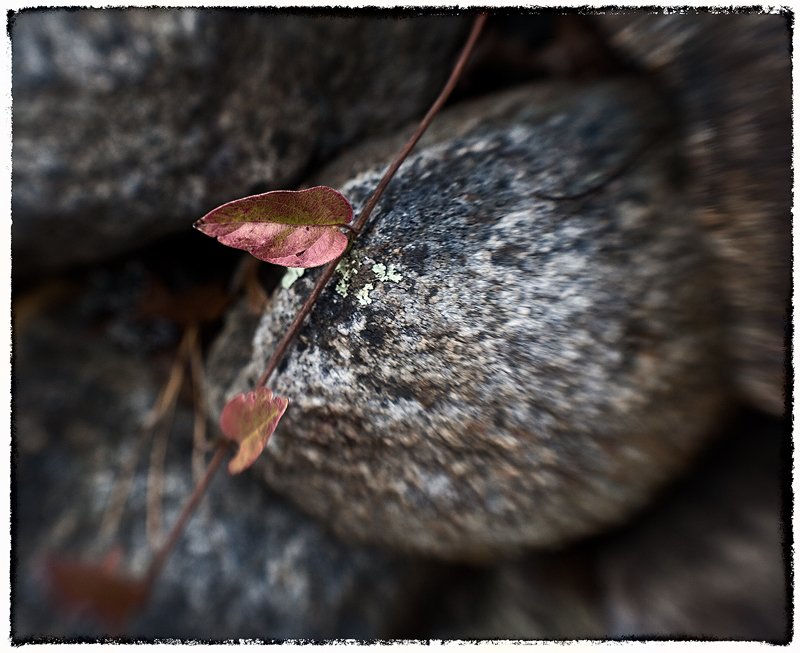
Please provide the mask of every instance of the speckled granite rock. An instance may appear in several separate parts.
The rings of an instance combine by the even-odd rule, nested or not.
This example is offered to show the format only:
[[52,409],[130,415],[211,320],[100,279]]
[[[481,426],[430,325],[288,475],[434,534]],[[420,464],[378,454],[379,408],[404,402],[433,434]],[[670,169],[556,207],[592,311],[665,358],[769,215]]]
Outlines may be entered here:
[[755,412],[741,414],[695,470],[667,493],[645,516],[613,536],[601,548],[598,558],[598,585],[603,603],[608,636],[738,639],[787,642],[790,617],[787,593],[789,562],[783,557],[790,554],[783,532],[789,525],[782,522],[781,478],[784,455],[788,453],[788,426],[764,415]]
[[[267,482],[344,537],[449,558],[483,558],[532,546],[556,546],[618,523],[645,504],[654,490],[686,463],[713,429],[723,398],[715,279],[689,206],[681,199],[680,164],[658,94],[639,80],[619,80],[585,87],[535,86],[495,98],[506,109],[483,124],[479,105],[460,136],[413,154],[389,187],[372,220],[316,306],[270,385],[291,403],[258,465]],[[210,402],[218,414],[226,398],[252,388],[278,340],[320,273],[312,269],[275,296],[254,337],[233,318],[210,354]],[[379,178],[380,168],[365,172],[341,187],[358,211]],[[252,338],[251,362],[236,374],[225,358]]]
[[683,125],[682,134],[688,155],[690,189],[703,209],[699,215],[720,266],[729,313],[726,330],[730,354],[736,363],[736,379],[743,396],[755,406],[780,416],[784,410],[785,333],[788,305],[791,264],[791,67],[789,18],[780,15],[756,14],[683,13],[666,15],[627,13],[594,17],[614,48],[640,67],[656,74],[672,95]]
[[[59,305],[18,325],[15,351],[13,507],[12,615],[11,634],[16,642],[52,638],[100,637],[105,633],[96,623],[64,617],[48,602],[40,577],[41,561],[50,553],[65,552],[87,558],[102,552],[98,532],[115,477],[137,437],[140,425],[155,400],[165,375],[153,359],[138,351],[121,349],[100,326],[98,307],[106,303],[109,284],[93,283],[85,287],[65,288]],[[221,639],[226,638],[370,638],[390,636],[419,589],[424,566],[367,548],[343,545],[251,476],[219,474],[156,585],[150,606],[121,634],[133,638]],[[164,523],[171,525],[191,492],[191,449],[193,418],[190,407],[180,403],[171,435],[164,478]],[[146,454],[122,518],[119,542],[126,550],[123,570],[141,574],[151,558],[145,538]],[[126,276],[111,275],[118,300]]]
[[350,19],[239,10],[24,10],[11,21],[13,60],[13,246],[15,275],[99,260],[184,228],[218,204],[261,190],[291,186],[299,181],[312,161],[325,161],[338,148],[365,135],[393,129],[425,110],[442,85],[469,26],[470,17],[418,17],[400,20]]

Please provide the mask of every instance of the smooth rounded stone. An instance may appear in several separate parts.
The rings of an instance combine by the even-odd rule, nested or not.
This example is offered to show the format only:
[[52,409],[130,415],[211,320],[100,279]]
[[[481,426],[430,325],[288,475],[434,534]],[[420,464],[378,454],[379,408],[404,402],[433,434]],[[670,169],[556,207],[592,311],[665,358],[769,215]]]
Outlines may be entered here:
[[789,479],[785,470],[789,426],[761,413],[741,413],[691,475],[679,482],[641,519],[615,534],[601,548],[596,566],[598,593],[602,600],[609,637],[699,637],[787,642],[790,634],[788,547],[784,508],[788,486],[781,488],[781,475]]
[[469,17],[418,17],[390,20],[369,17],[345,18],[239,10],[165,9],[22,11],[11,22],[14,88],[13,199],[13,247],[16,276],[104,259],[170,233],[190,229],[192,222],[217,205],[251,193],[296,185],[312,162],[325,162],[339,148],[365,135],[390,131],[425,111],[442,85],[469,26]]
[[[441,127],[461,135],[417,152],[405,163],[289,349],[269,387],[290,403],[257,466],[267,483],[345,538],[449,558],[482,559],[532,546],[555,547],[623,521],[691,458],[714,426],[724,400],[715,279],[690,207],[681,199],[680,164],[658,94],[635,78],[586,86],[536,85],[495,96],[500,114],[460,113],[469,126]],[[309,270],[289,287],[277,291],[254,336],[232,319],[209,354],[209,401],[218,416],[226,399],[253,388],[276,344],[310,292],[320,270]],[[363,173],[340,188],[358,213],[380,177],[382,166]],[[226,355],[252,339],[252,359],[233,376]]]
[[785,409],[786,330],[791,270],[792,99],[789,16],[773,14],[683,13],[666,15],[627,12],[593,17],[614,48],[641,68],[656,74],[670,91],[682,121],[682,137],[688,156],[690,187],[702,209],[698,214],[720,268],[729,315],[725,334],[730,355],[736,364],[735,379],[744,398],[759,409],[781,416]]
[[[114,482],[166,378],[166,370],[140,352],[123,350],[98,325],[97,307],[106,301],[103,283],[49,293],[55,304],[43,314],[31,315],[15,330],[13,516],[13,590],[11,635],[16,642],[51,638],[102,637],[108,632],[99,624],[59,612],[48,599],[41,565],[49,554],[60,553],[96,561],[110,543],[98,535]],[[172,638],[212,640],[231,638],[388,638],[403,620],[428,578],[427,565],[360,546],[346,546],[252,476],[218,473],[157,582],[147,608],[120,635],[135,639]],[[192,491],[191,457],[193,422],[192,407],[180,402],[171,432],[163,478],[163,524],[171,526]],[[122,516],[117,542],[124,548],[123,572],[142,575],[152,556],[145,537],[148,449],[134,478],[132,492]],[[118,286],[125,278],[115,277]]]

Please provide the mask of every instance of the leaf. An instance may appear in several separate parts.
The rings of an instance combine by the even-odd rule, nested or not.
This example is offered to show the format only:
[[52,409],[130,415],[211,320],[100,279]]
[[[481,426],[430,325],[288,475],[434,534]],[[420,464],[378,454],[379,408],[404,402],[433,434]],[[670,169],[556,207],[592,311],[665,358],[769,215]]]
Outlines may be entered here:
[[352,207],[344,196],[332,188],[319,186],[300,191],[273,191],[229,202],[212,211],[195,223],[195,228],[226,245],[248,251],[257,258],[272,263],[289,267],[315,267],[329,262],[343,253],[348,245],[348,237],[340,231],[340,227],[349,224],[353,218]]
[[261,387],[250,393],[238,395],[229,401],[224,408],[220,420],[220,426],[223,433],[227,438],[239,443],[238,452],[228,465],[229,473],[236,474],[251,466],[263,450],[276,427],[288,404],[288,399],[274,397],[269,389]]
[[121,552],[112,551],[104,560],[97,563],[84,562],[75,559],[52,556],[44,563],[52,595],[62,608],[72,613],[89,615],[100,620],[110,627],[117,628],[145,606],[148,594],[148,587],[145,581],[124,576],[117,573],[117,569],[121,556]]

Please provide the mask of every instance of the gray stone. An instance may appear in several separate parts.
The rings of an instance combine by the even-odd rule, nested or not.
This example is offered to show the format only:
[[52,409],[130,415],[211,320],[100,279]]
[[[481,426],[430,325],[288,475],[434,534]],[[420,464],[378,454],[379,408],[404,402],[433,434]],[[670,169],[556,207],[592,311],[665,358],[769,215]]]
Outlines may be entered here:
[[790,635],[787,588],[788,561],[782,512],[781,486],[782,450],[786,451],[787,426],[760,413],[741,414],[694,472],[669,491],[643,518],[616,534],[602,547],[598,557],[598,581],[610,637],[705,637],[725,639],[767,640],[785,643]]
[[603,614],[592,585],[593,577],[591,559],[581,551],[571,548],[564,552],[531,554],[520,560],[506,561],[490,568],[463,575],[461,579],[449,585],[438,598],[439,606],[430,636],[434,638],[537,640],[601,639],[606,636]]
[[[100,283],[63,292],[59,305],[29,318],[15,331],[14,446],[12,636],[16,641],[104,636],[102,625],[61,614],[48,600],[41,564],[48,554],[59,553],[90,559],[101,554],[108,543],[97,536],[114,481],[166,376],[157,359],[121,349],[99,326],[94,306],[105,303]],[[423,565],[363,547],[345,546],[250,475],[231,477],[221,471],[214,481],[157,583],[148,608],[121,634],[133,638],[180,638],[184,639],[388,637],[402,620],[420,588]],[[192,410],[183,401],[178,407],[168,449],[164,478],[164,523],[170,527],[191,492]],[[134,477],[133,491],[121,520],[118,542],[125,548],[124,572],[142,575],[151,557],[145,534],[147,454]]]
[[728,313],[725,335],[730,355],[736,364],[735,377],[743,397],[758,408],[780,416],[784,411],[785,379],[785,334],[789,296],[791,261],[791,127],[792,123],[790,33],[788,16],[761,14],[731,14],[687,12],[665,15],[628,12],[594,17],[614,48],[636,65],[657,75],[670,93],[682,120],[682,139],[688,155],[690,189],[702,209],[698,214],[720,267]]
[[[589,86],[546,85],[514,90],[495,98],[500,115],[461,114],[468,126],[442,128],[462,135],[421,150],[406,162],[286,355],[269,387],[291,403],[257,466],[268,483],[345,538],[450,558],[482,559],[532,546],[555,547],[621,522],[647,503],[653,492],[691,459],[716,421],[724,399],[715,278],[690,206],[683,199],[674,141],[657,92],[637,80],[617,80]],[[227,397],[252,389],[274,347],[321,272],[310,269],[288,289],[279,289],[254,336],[233,319],[210,354],[210,403],[217,415]],[[374,168],[341,186],[357,213],[378,180],[382,168]],[[251,361],[233,376],[225,352],[253,338]]]
[[305,175],[310,164],[328,159],[337,149],[365,135],[392,130],[425,110],[445,80],[471,20],[467,17],[418,17],[399,20],[317,17],[242,10],[172,9],[20,11],[11,23],[13,66],[13,251],[16,276],[104,259],[165,235],[190,228],[193,221],[220,204],[255,192],[294,185]]

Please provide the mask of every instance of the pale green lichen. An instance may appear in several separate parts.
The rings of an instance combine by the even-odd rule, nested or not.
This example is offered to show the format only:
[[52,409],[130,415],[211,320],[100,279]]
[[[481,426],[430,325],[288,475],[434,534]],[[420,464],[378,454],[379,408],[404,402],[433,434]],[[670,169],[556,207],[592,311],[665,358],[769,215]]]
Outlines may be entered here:
[[[336,266],[336,271],[340,274],[341,278],[335,287],[335,291],[344,298],[348,296],[350,288],[349,283],[352,280],[359,274],[359,268],[364,264],[360,260],[351,260],[347,261],[343,260]],[[402,275],[397,272],[394,265],[389,265],[388,268],[382,263],[375,263],[371,268],[372,272],[379,281],[384,282],[390,281],[396,282],[402,279]],[[361,289],[356,292],[356,297],[362,306],[369,305],[372,301],[367,294],[374,289],[373,283],[367,283]]]
[[334,290],[344,298],[348,296],[348,288],[346,278],[343,277],[337,284]]
[[381,282],[389,281],[396,282],[402,280],[402,275],[397,272],[394,265],[390,264],[388,268],[383,264],[377,263],[372,266],[372,271]]
[[396,282],[400,281],[402,278],[401,274],[395,270],[395,266],[392,264],[390,264],[386,273],[386,278],[391,281]]
[[380,281],[385,281],[387,277],[386,274],[386,266],[380,263],[376,263],[376,264],[372,266],[372,271],[377,277]]
[[[348,269],[348,263],[346,260],[342,260],[337,265],[336,270],[341,276],[341,278],[334,290],[343,297],[347,297],[349,288],[347,282],[356,272],[355,267]],[[355,266],[355,261],[351,261],[351,265]]]
[[281,281],[281,286],[285,289],[289,289],[297,279],[303,275],[305,271],[305,268],[287,268],[287,270]]
[[367,283],[356,293],[356,297],[361,305],[365,306],[372,303],[372,301],[367,294],[375,287],[371,283]]
[[345,281],[350,278],[351,272],[347,268],[347,263],[343,260],[338,263],[335,271],[339,273]]

